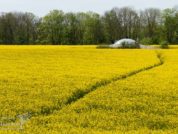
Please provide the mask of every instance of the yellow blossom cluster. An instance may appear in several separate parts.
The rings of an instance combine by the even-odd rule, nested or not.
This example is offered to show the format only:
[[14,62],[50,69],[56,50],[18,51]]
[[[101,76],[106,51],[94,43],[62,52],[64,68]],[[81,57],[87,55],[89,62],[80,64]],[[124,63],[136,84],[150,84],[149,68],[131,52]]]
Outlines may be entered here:
[[[174,49],[168,50],[156,50],[102,49],[96,49],[95,46],[0,46],[0,98],[1,102],[0,107],[0,114],[2,117],[6,116],[15,118],[20,115],[28,112],[29,116],[25,121],[23,133],[120,133],[124,132],[131,133],[163,133],[173,133],[177,132],[178,106],[177,108],[178,96],[178,79],[176,71],[178,68],[178,50]],[[164,64],[161,64],[159,53],[164,61]]]

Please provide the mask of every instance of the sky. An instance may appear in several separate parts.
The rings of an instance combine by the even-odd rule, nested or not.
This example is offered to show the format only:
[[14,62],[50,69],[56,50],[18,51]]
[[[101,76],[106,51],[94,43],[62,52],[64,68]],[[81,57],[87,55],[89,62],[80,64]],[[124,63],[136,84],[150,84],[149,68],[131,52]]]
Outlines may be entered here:
[[104,14],[104,12],[109,10],[113,8],[114,7],[120,7],[129,6],[138,10],[147,8],[152,7],[161,8],[159,9],[171,8],[177,5],[178,5],[178,0],[0,0],[0,12],[19,11],[27,12],[31,12],[41,17],[47,14],[50,10],[57,9],[62,10],[65,12],[79,12],[83,11],[84,12],[88,11],[92,11],[96,12],[100,14]]

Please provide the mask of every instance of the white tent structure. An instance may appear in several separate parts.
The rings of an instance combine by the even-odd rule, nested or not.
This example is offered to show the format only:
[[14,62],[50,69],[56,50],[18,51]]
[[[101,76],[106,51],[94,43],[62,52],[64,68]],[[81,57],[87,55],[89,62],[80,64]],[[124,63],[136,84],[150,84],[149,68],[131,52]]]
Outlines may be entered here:
[[140,44],[139,46],[138,42],[134,41],[136,40],[130,39],[122,39],[117,41],[113,44],[109,46],[113,48],[140,48]]

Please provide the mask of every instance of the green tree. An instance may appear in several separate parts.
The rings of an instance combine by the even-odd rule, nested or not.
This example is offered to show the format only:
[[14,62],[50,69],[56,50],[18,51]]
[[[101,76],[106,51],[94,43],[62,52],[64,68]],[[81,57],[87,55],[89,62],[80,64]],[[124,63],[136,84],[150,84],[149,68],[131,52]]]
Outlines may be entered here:
[[84,21],[85,26],[84,39],[84,43],[89,44],[98,44],[103,43],[105,39],[104,32],[104,27],[102,22],[101,19],[100,15],[92,12],[88,12],[87,14],[86,12],[86,19]]
[[36,29],[37,29],[38,17],[37,17],[31,13],[27,13],[16,12],[12,13],[7,13],[3,14],[0,18],[0,39],[1,43],[10,44],[35,44],[35,43],[37,36]]
[[83,39],[81,37],[82,35],[80,34],[83,34],[81,28],[81,21],[77,16],[76,14],[72,13],[67,13],[66,15],[65,13],[65,17],[64,21],[65,19],[64,23],[65,21],[64,33],[65,35],[64,44],[78,44],[81,42],[79,41]]
[[39,27],[40,34],[41,34],[39,38],[40,38],[41,42],[47,44],[47,43],[57,45],[57,44],[61,44],[63,43],[64,35],[64,13],[62,11],[56,10],[54,10],[52,11],[44,17],[42,19],[41,23]]
[[0,21],[0,32],[1,32],[0,34],[1,38],[1,42],[7,44],[13,44],[14,42],[15,37],[13,36],[15,36],[15,32],[14,31],[16,27],[16,23],[15,23],[16,21],[14,20],[16,20],[14,15],[11,13],[4,13],[6,14],[2,14]]
[[147,8],[149,9],[145,9],[145,10],[140,12],[141,16],[140,14],[141,25],[142,33],[144,38],[150,38],[152,42],[152,44],[157,44],[159,43],[160,35],[160,29],[159,25],[160,27],[161,17],[161,11],[159,9],[155,8]]
[[121,21],[118,17],[116,11],[118,9],[113,9],[110,11],[106,12],[104,16],[103,17],[104,23],[105,33],[106,39],[108,43],[114,43],[114,41],[119,39],[119,37],[120,39],[122,35],[120,34],[122,33],[121,30]]
[[168,8],[169,9],[165,9],[162,14],[163,22],[163,33],[165,33],[164,37],[166,41],[167,40],[170,43],[176,43],[177,37],[178,21],[178,17],[177,13],[178,14],[177,10]]

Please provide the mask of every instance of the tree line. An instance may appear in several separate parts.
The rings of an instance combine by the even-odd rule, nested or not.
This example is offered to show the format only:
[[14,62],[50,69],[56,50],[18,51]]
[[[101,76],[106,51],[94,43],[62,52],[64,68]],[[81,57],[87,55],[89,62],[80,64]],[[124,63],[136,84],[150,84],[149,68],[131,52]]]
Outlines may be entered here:
[[0,44],[50,44],[57,45],[66,44],[70,45],[81,44],[110,44],[119,39],[124,38],[132,38],[144,44],[157,44],[162,41],[166,41],[172,44],[178,44],[178,8],[170,8],[162,10],[155,8],[149,8],[142,11],[138,11],[132,8],[128,7],[124,7],[122,8],[114,8],[111,10],[106,12],[102,15],[93,12],[65,13],[60,10],[54,10],[49,12],[46,16],[42,17],[38,17],[32,13],[14,12],[4,13],[0,13]]

